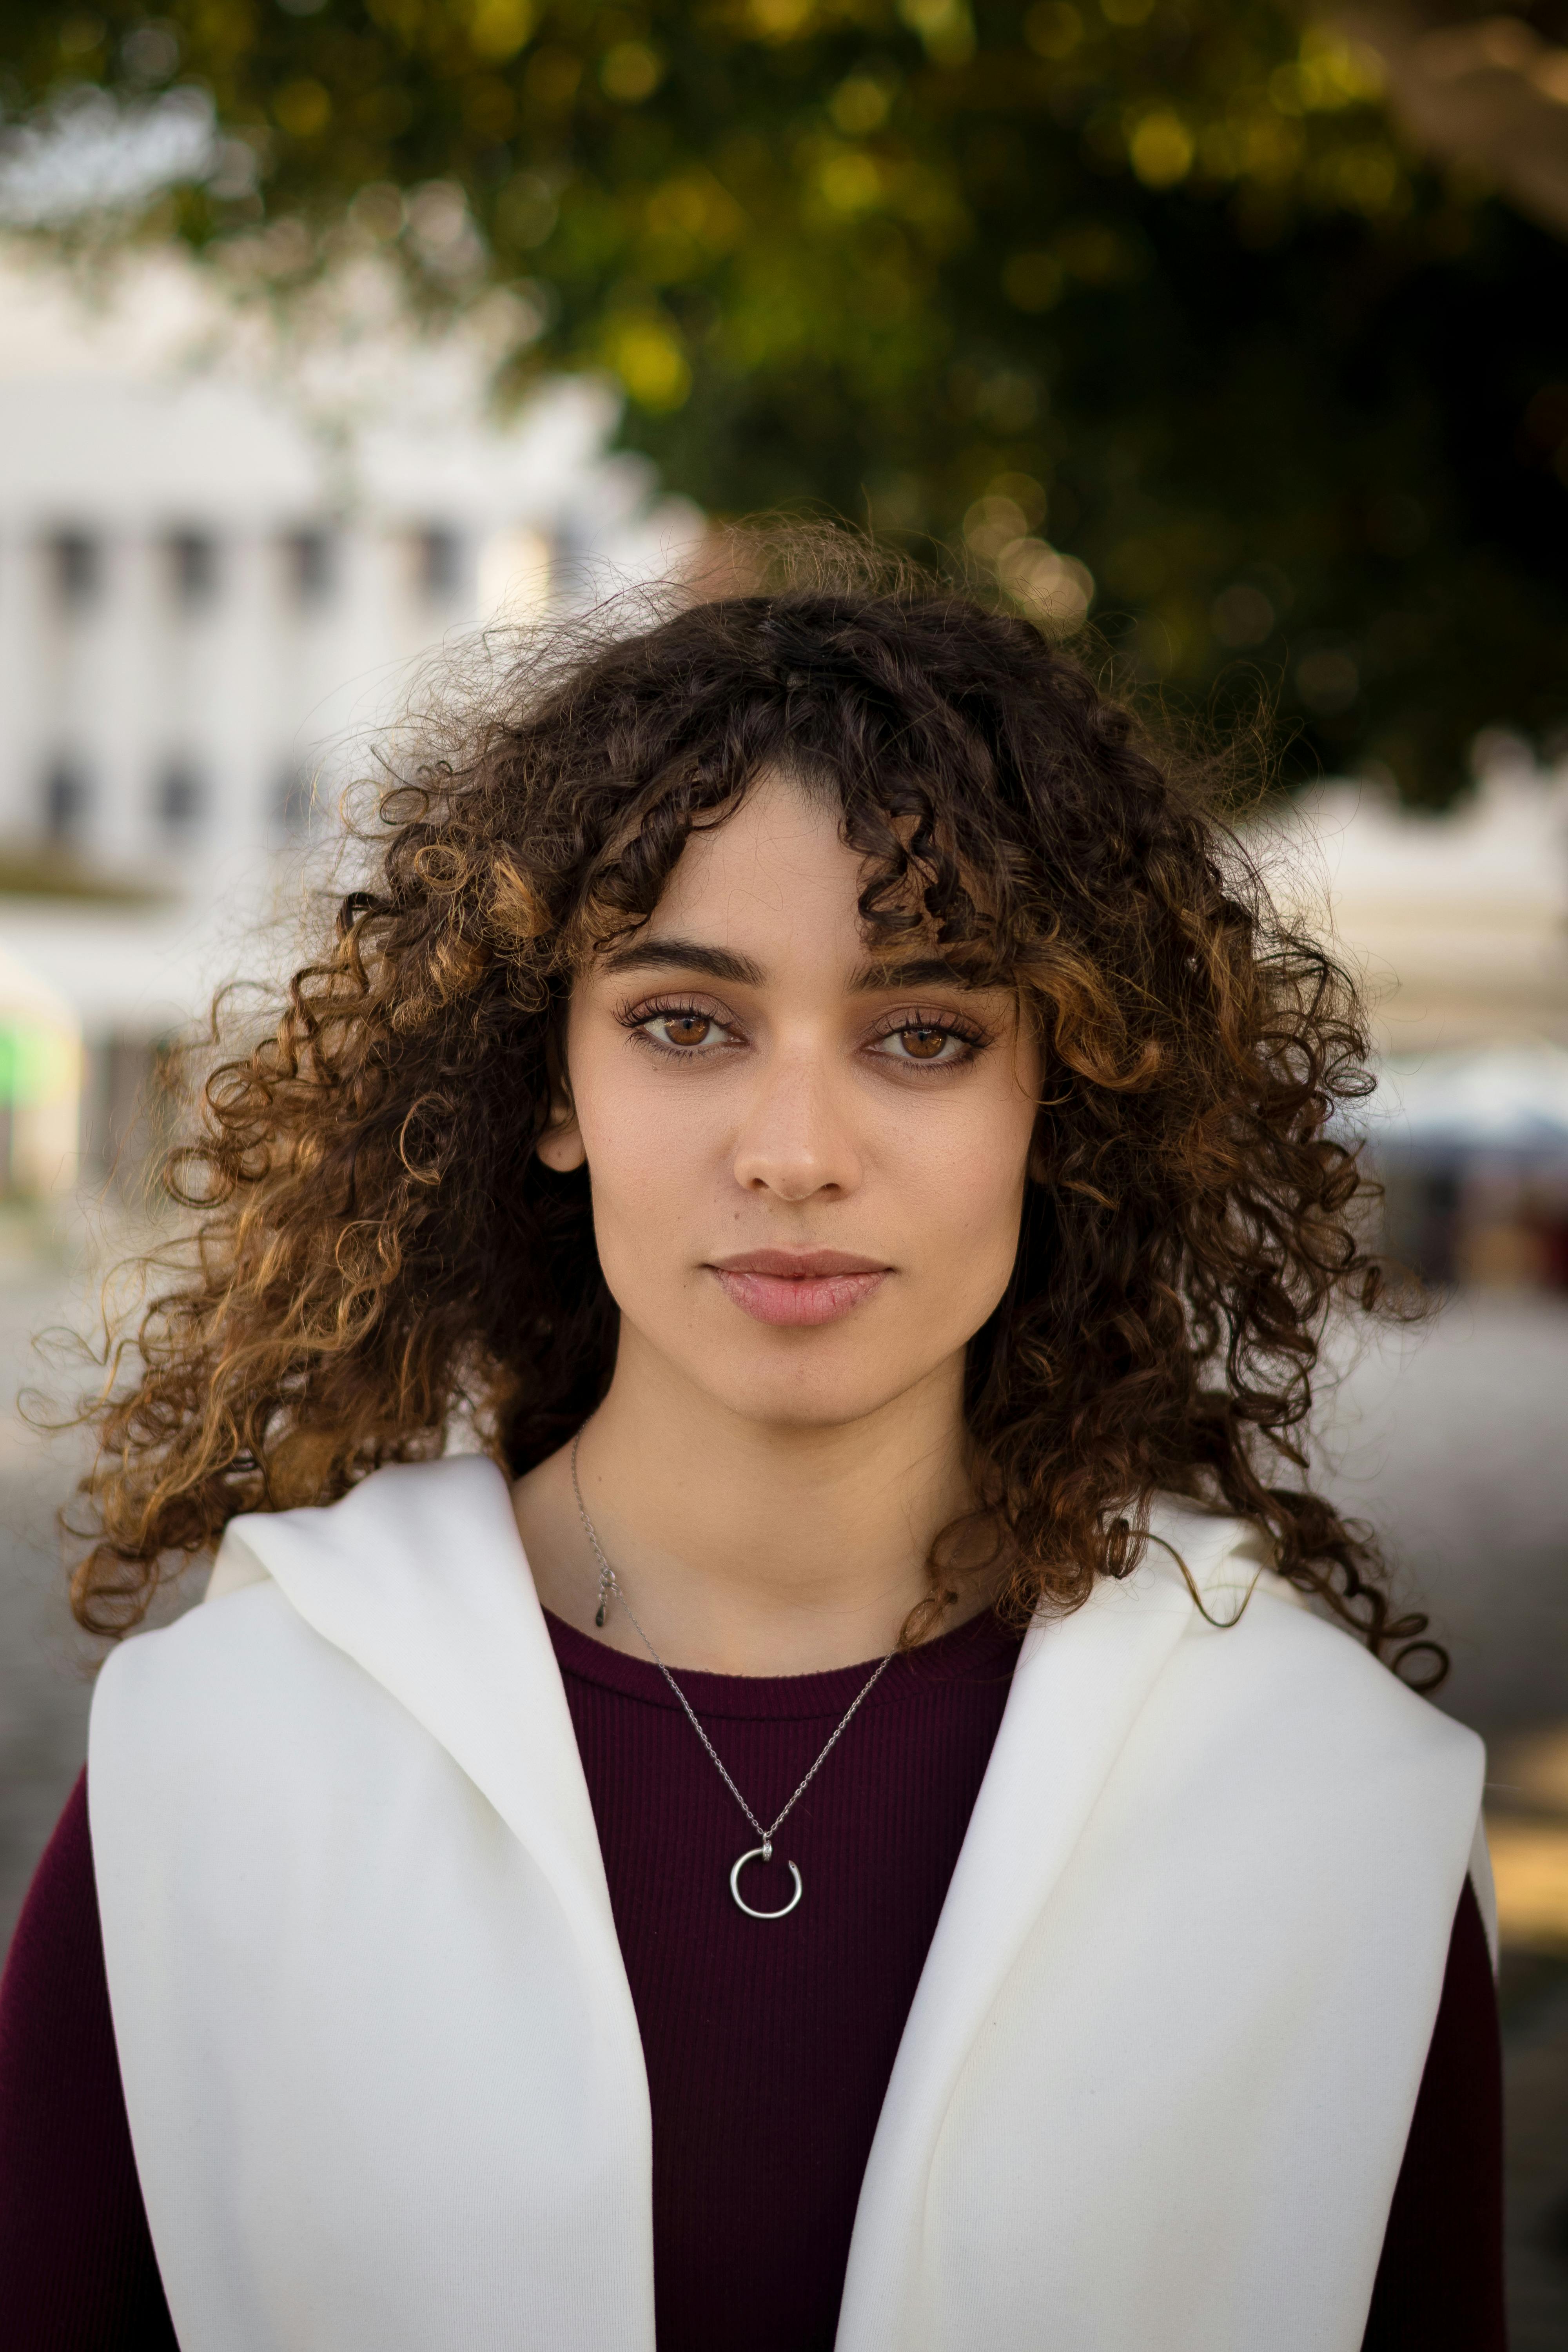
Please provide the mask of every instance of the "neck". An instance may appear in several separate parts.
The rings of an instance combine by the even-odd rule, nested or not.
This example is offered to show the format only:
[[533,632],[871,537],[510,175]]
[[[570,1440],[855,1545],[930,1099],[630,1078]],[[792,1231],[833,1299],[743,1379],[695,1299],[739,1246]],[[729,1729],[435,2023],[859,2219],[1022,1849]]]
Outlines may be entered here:
[[[625,1329],[612,1388],[582,1434],[578,1467],[583,1496],[603,1549],[649,1638],[670,1666],[755,1676],[823,1671],[872,1658],[892,1647],[910,1612],[930,1593],[926,1563],[933,1538],[972,1502],[962,1423],[963,1357],[939,1367],[915,1386],[856,1420],[826,1426],[757,1423],[731,1412],[646,1353],[636,1334]],[[571,1493],[569,1448],[518,1483],[519,1521],[543,1604],[581,1630],[594,1631],[598,1572]],[[636,1630],[612,1599],[601,1639],[631,1654],[645,1654]],[[945,1629],[984,1604],[984,1591],[966,1594],[941,1621]]]

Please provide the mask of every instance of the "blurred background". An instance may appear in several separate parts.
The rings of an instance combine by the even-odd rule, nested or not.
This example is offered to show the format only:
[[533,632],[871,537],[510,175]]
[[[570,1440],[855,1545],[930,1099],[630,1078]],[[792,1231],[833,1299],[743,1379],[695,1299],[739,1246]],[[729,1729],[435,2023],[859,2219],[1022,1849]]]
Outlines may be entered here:
[[[1510,2099],[1510,2265],[1515,2352],[1568,2348],[1568,56],[1563,0],[1500,16],[1430,0],[185,0],[163,7],[0,0],[0,1363],[5,1397],[79,1379],[33,1339],[82,1323],[113,1260],[153,1230],[163,1057],[228,976],[275,973],[331,857],[340,791],[426,664],[490,622],[515,622],[694,562],[711,522],[764,509],[838,513],[994,586],[1180,722],[1243,736],[1244,831],[1280,898],[1333,932],[1374,999],[1381,1085],[1364,1119],[1391,1253],[1428,1284],[1438,1311],[1419,1332],[1336,1343],[1317,1433],[1321,1475],[1368,1519],[1455,1657],[1440,1702],[1488,1737]],[[0,1937],[80,1760],[92,1659],[69,1626],[54,1517],[77,1463],[7,1409],[0,1445]]]

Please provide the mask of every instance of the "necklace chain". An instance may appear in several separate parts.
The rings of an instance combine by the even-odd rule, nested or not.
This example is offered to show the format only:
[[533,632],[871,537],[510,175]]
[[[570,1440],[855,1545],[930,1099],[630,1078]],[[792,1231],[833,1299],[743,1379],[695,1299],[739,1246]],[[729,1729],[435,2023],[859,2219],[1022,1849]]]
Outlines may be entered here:
[[628,1602],[615,1570],[605,1556],[584,1500],[578,1476],[577,1458],[582,1432],[573,1443],[570,1462],[573,1488],[584,1529],[600,1568],[600,1624],[603,1621],[605,1597],[611,1594],[619,1602],[650,1657],[668,1685],[724,1782],[760,1840],[763,1860],[771,1860],[773,1836],[822,1767],[845,1730],[898,1652],[892,1650],[878,1664],[816,1758],[770,1826],[765,1829],[740,1790],[677,1680],[663,1661]]

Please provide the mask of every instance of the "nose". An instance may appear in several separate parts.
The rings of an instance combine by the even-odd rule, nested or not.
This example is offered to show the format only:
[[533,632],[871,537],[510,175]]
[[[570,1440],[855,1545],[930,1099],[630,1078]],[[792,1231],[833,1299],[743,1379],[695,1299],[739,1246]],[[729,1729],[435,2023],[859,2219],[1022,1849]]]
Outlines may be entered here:
[[861,1159],[851,1127],[849,1109],[821,1055],[805,1045],[766,1057],[737,1134],[732,1165],[736,1181],[747,1191],[771,1192],[784,1202],[799,1202],[825,1193],[838,1197],[853,1192],[861,1181]]

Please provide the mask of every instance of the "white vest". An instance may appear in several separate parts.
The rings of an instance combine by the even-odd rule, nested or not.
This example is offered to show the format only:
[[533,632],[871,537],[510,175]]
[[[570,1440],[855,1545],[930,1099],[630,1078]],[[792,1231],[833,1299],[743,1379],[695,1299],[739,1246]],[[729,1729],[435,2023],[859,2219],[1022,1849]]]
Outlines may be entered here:
[[[236,1521],[215,1571],[215,1601],[110,1657],[93,1706],[88,1786],[109,1979],[132,2137],[156,2254],[183,2352],[654,2352],[649,2105],[638,2034],[564,1692],[499,1470],[473,1457],[380,1470],[337,1505]],[[1479,1803],[1482,1748],[1258,1569],[1247,1528],[1172,1506],[1157,1518],[1218,1615],[1253,1596],[1232,1631],[1211,1629],[1162,1550],[1068,1619],[1031,1629],[899,2053],[860,2195],[837,2344],[851,2352],[1356,2352],[1430,2034]],[[782,2250],[756,2249],[758,2293]]]

